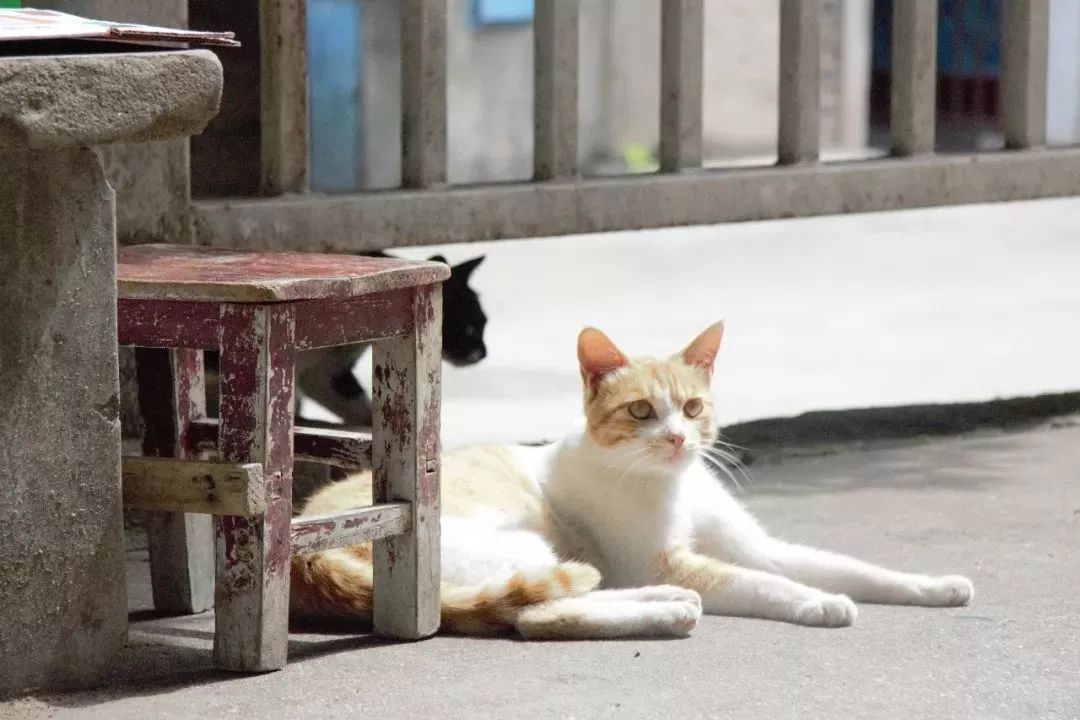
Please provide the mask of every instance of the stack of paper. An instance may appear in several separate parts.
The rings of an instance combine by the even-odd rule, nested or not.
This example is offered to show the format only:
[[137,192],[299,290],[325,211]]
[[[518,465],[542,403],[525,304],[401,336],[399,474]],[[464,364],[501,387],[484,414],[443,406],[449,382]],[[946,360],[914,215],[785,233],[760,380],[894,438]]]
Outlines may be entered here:
[[22,9],[0,9],[0,42],[53,39],[78,39],[176,46],[198,45],[221,46],[240,46],[233,32],[207,32],[164,28],[144,25],[120,23],[89,19],[55,11],[26,8]]

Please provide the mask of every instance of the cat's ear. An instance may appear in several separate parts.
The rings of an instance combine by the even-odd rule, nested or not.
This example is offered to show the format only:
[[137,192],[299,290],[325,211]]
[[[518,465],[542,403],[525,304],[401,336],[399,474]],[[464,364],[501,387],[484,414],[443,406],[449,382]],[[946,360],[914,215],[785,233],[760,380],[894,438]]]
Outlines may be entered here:
[[629,364],[627,357],[620,351],[610,339],[599,330],[590,327],[583,330],[579,335],[577,351],[582,377],[589,387],[593,387],[608,374]]
[[463,280],[467,280],[474,270],[482,263],[486,256],[480,256],[463,262],[453,268],[456,273],[459,273]]
[[722,321],[710,326],[697,337],[679,354],[686,364],[703,369],[711,378],[715,360],[719,350],[724,331],[724,325]]

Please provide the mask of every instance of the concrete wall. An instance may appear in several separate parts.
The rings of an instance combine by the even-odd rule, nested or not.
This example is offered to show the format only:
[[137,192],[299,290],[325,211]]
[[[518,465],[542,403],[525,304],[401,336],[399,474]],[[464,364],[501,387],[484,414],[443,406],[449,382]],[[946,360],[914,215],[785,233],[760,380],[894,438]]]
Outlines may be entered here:
[[[703,128],[704,153],[709,158],[766,154],[775,151],[778,110],[779,0],[705,0]],[[605,136],[593,145],[593,153],[598,156],[618,156],[623,148],[634,143],[656,147],[659,133],[660,0],[607,1],[610,24],[606,31],[606,46],[593,61],[601,63],[606,81],[599,99],[604,107]]]
[[[705,0],[705,34],[703,120],[704,151],[709,159],[774,153],[777,141],[779,50],[779,0]],[[632,142],[655,146],[658,141],[660,0],[596,0],[607,6],[606,48],[596,58],[583,47],[584,61],[601,63],[602,137],[593,143],[593,155],[610,157]],[[855,150],[867,143],[870,22],[870,0],[822,0],[822,146]],[[590,102],[587,95],[582,96],[583,107]]]
[[[120,201],[116,203],[117,239],[121,245],[154,242],[187,243],[189,239],[185,217],[190,199],[188,138],[174,140],[132,144],[119,143],[102,148],[99,152],[109,183],[117,192]],[[187,27],[187,0],[145,0],[139,3],[128,0],[37,0],[25,4],[44,9],[52,9],[92,18],[180,27]],[[135,399],[133,353],[125,349],[120,355],[123,417],[127,436],[139,433]]]
[[[181,140],[134,144],[119,144],[102,149],[101,154],[107,177],[121,199],[117,206],[118,239],[121,244],[153,242],[189,242],[184,218],[189,200],[188,165],[188,142],[186,138]],[[140,2],[129,0],[36,0],[26,5],[108,20],[187,27],[187,0],[144,0]]]
[[[530,177],[532,161],[532,35],[530,25],[506,26],[473,30],[470,17],[471,0],[448,0],[448,178],[453,183],[473,182],[485,179],[517,179]],[[397,187],[400,179],[400,22],[398,0],[363,0],[361,13],[363,58],[361,63],[362,173],[366,187]]]
[[189,0],[190,27],[208,30],[234,31],[243,45],[239,48],[227,48],[218,52],[224,68],[224,87],[221,110],[202,134],[191,138],[191,190],[194,197],[252,195],[257,193],[260,179],[260,92],[259,83],[260,45],[257,2],[223,2],[219,0]]
[[1049,144],[1056,145],[1074,144],[1080,141],[1080,4],[1074,0],[1051,0],[1050,9],[1051,16],[1050,23],[1048,74],[1047,140]]

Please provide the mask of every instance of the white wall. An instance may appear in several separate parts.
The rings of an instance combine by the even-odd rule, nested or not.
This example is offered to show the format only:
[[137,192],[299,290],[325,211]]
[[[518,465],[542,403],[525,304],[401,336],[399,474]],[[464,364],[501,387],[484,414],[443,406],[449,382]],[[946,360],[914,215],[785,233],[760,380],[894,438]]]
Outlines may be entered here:
[[[710,159],[774,154],[777,140],[779,52],[779,0],[705,0],[705,30],[703,119],[704,151]],[[659,56],[660,0],[602,0],[610,7],[610,30],[605,55],[604,118],[607,130],[596,149],[597,154],[617,155],[629,143],[654,147],[658,144]],[[823,3],[822,62],[822,145],[855,151],[867,143],[871,0],[827,0]]]
[[[528,178],[532,168],[532,29],[529,25],[472,27],[470,0],[449,0],[448,65],[448,175],[451,183]],[[579,89],[580,151],[583,161],[620,156],[630,143],[654,150],[658,144],[660,0],[581,0]],[[706,156],[713,159],[774,153],[776,143],[780,0],[705,0],[704,144]],[[395,187],[400,177],[400,49],[397,0],[362,0],[363,48],[362,104],[365,184],[370,187]],[[823,83],[823,146],[857,150],[866,144],[867,92],[869,77],[869,0],[825,0],[827,21],[837,27],[824,35],[823,65],[832,70]]]
[[1047,138],[1049,144],[1070,144],[1080,142],[1080,3],[1075,0],[1051,0],[1048,79]]

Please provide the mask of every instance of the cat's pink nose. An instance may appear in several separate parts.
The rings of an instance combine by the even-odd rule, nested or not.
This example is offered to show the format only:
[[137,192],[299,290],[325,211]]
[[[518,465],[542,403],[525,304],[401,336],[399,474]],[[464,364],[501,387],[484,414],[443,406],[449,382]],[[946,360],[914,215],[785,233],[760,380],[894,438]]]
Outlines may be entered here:
[[685,441],[685,435],[678,433],[670,433],[667,437],[668,442],[672,444],[676,452],[681,448]]

